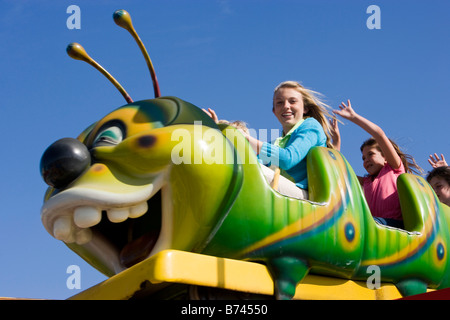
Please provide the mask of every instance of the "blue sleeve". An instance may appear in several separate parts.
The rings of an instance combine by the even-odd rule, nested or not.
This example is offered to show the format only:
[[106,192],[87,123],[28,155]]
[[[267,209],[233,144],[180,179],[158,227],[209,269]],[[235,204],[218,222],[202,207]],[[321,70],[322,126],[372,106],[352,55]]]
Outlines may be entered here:
[[[261,158],[270,159],[270,163],[279,167],[284,170],[288,170],[292,168],[304,159],[312,147],[322,144],[324,139],[326,140],[326,137],[320,124],[314,118],[309,118],[293,132],[285,148],[282,148],[265,142],[260,150]],[[306,121],[310,119],[315,121]]]

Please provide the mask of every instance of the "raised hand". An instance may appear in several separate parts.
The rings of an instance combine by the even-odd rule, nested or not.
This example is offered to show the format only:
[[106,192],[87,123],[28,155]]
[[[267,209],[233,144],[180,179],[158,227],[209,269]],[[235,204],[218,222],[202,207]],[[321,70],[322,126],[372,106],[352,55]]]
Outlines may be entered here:
[[440,159],[436,153],[434,153],[434,158],[433,155],[430,155],[428,161],[433,168],[435,168],[443,166],[448,166],[448,165],[445,159],[443,154],[441,154],[441,158]]
[[351,105],[350,100],[347,100],[347,106],[343,101],[339,107],[340,110],[333,110],[333,113],[338,115],[346,119],[350,120],[354,119],[357,115],[357,114],[353,109]]
[[208,116],[212,118],[212,119],[216,124],[220,121],[219,120],[214,110],[210,108],[209,107],[206,111],[206,109],[202,109]]
[[359,126],[368,133],[375,139],[379,146],[387,162],[392,168],[397,169],[401,166],[401,159],[393,145],[381,127],[360,115],[355,112],[351,106],[350,100],[348,100],[346,105],[343,101],[339,107],[340,110],[333,110],[333,114],[334,113],[350,121]]
[[333,119],[329,119],[330,127],[330,133],[332,140],[333,145],[335,148],[335,149],[340,151],[341,144],[339,127],[338,126],[338,121],[336,117],[331,118]]

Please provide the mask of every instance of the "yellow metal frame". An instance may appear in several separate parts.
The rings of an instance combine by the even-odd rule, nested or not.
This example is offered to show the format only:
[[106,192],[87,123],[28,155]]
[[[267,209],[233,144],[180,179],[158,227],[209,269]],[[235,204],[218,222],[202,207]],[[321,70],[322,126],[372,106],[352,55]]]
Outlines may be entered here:
[[[273,282],[268,270],[264,265],[258,263],[222,258],[174,250],[165,250],[102,282],[70,298],[74,300],[121,300],[131,298],[134,294],[142,289],[145,283],[147,290],[150,286],[156,292],[167,284],[181,284],[220,288],[236,291],[267,295],[273,295]],[[383,283],[379,289],[368,289],[365,282],[313,275],[308,275],[297,287],[294,299],[305,299],[310,300],[314,299],[361,300],[384,300],[397,299],[402,297],[393,284]]]

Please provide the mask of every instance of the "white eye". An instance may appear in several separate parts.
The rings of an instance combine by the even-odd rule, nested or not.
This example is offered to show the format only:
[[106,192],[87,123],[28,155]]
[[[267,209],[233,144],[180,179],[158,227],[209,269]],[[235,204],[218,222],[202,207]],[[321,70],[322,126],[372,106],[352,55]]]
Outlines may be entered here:
[[119,143],[123,140],[123,133],[120,127],[116,126],[112,126],[103,130],[99,133],[95,139],[93,144],[94,146],[111,145],[115,145]]

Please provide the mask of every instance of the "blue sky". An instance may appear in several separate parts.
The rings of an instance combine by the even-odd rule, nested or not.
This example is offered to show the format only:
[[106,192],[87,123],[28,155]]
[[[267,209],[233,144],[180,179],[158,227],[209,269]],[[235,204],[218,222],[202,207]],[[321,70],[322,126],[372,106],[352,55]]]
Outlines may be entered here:
[[[0,0],[2,11],[0,26],[1,101],[0,108],[2,145],[0,195],[2,204],[0,214],[0,296],[63,299],[80,292],[66,287],[68,265],[79,265],[81,272],[81,290],[86,289],[106,278],[86,263],[62,243],[52,238],[40,223],[40,211],[46,186],[39,174],[39,160],[47,146],[62,137],[75,137],[88,126],[125,102],[116,89],[99,73],[87,64],[69,58],[64,50],[69,42],[78,42],[124,86],[134,100],[153,98],[152,84],[145,62],[131,36],[113,23],[112,13],[119,8],[130,12],[135,27],[150,53],[160,84],[162,95],[175,95],[200,107],[213,107],[223,119],[246,121],[254,129],[278,129],[279,125],[271,110],[272,89],[283,80],[298,80],[307,87],[323,93],[328,104],[335,108],[343,101],[350,99],[356,111],[376,123],[426,170],[430,169],[427,159],[431,152],[445,153],[450,160],[448,133],[450,73],[450,19],[450,0],[342,0],[216,0],[90,1],[82,0],[60,1]],[[359,146],[368,136],[362,129],[346,121],[340,127],[342,138],[342,152],[358,175],[364,174]],[[366,9],[373,4],[381,9],[381,29],[368,30]],[[70,15],[65,10],[73,3],[81,8],[81,29],[67,29],[66,22]]]

